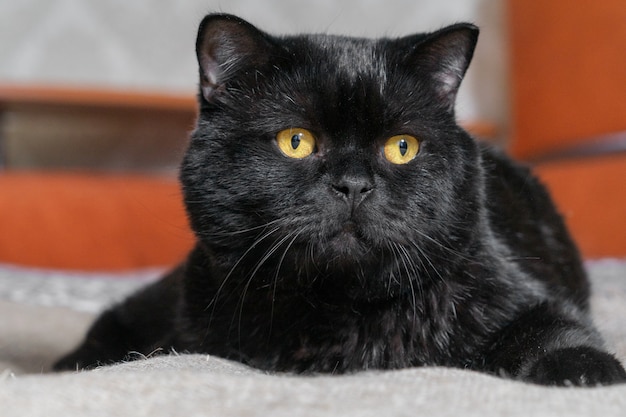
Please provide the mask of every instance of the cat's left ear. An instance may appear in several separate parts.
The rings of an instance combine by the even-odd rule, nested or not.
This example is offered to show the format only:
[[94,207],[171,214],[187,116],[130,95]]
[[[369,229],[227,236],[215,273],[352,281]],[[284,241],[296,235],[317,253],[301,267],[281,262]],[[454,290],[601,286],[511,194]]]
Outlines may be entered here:
[[473,56],[479,33],[479,29],[474,25],[467,23],[459,23],[429,34],[416,48],[412,57],[412,64],[424,71],[431,77],[435,91],[441,100],[443,105],[453,110],[457,93],[464,76]]

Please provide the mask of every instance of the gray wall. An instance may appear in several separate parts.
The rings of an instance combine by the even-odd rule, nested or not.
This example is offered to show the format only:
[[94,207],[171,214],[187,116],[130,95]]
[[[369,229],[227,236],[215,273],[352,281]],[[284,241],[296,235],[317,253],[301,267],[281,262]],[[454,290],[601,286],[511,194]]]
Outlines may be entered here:
[[459,98],[458,111],[461,119],[483,119],[505,127],[508,113],[506,79],[504,0],[361,0],[310,0],[304,1],[266,0],[1,0],[0,5],[0,83],[46,83],[157,90],[161,91],[194,92],[197,78],[193,51],[197,24],[206,12],[217,11],[235,13],[274,33],[294,33],[307,31],[368,36],[386,35],[393,36],[434,29],[458,21],[472,21],[482,27],[481,37],[474,62]]

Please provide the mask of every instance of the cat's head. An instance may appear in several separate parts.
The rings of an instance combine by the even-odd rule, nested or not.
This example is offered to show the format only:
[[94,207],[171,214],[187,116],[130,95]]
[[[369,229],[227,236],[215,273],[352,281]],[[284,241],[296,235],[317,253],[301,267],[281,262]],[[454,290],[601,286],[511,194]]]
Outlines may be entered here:
[[433,257],[452,257],[469,239],[478,216],[480,187],[477,145],[455,122],[454,105],[459,85],[469,64],[479,31],[470,24],[457,24],[433,33],[390,39],[366,39],[324,35],[274,37],[231,15],[208,15],[201,24],[197,40],[197,54],[200,70],[199,119],[181,170],[186,206],[197,237],[225,263],[247,265],[253,272],[264,267],[302,279],[341,276],[370,295],[385,288],[388,294],[412,284],[406,277],[432,274]]

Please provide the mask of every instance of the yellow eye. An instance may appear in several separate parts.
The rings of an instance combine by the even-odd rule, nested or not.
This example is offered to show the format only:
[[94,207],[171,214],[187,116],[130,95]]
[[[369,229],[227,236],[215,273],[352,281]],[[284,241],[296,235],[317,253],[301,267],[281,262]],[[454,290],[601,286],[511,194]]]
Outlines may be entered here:
[[287,156],[291,158],[301,159],[308,156],[314,152],[316,141],[314,135],[308,130],[301,128],[289,128],[279,132],[276,137],[277,143],[281,151]]
[[383,151],[385,158],[393,164],[405,164],[413,160],[419,151],[420,146],[418,141],[415,137],[408,135],[397,135],[388,139],[384,146]]

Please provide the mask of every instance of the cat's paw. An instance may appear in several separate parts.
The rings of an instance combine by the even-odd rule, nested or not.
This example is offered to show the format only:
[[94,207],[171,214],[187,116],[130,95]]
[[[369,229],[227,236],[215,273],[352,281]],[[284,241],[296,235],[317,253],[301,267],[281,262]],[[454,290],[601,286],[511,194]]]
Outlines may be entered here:
[[71,354],[63,357],[58,360],[53,364],[52,369],[54,371],[76,371],[80,370],[89,369],[89,366],[85,364],[83,360],[75,355]]
[[559,349],[538,359],[530,368],[528,373],[522,377],[528,381],[544,385],[571,386],[587,386],[606,385],[626,382],[626,372],[620,363],[611,355],[593,348],[584,347]]
[[68,371],[89,370],[100,366],[109,365],[120,361],[124,359],[128,356],[128,351],[118,347],[113,348],[109,346],[102,345],[93,340],[88,338],[81,346],[61,358],[54,363],[52,367],[52,371]]
[[99,360],[99,356],[96,352],[90,351],[83,347],[59,359],[52,367],[52,371],[71,371],[86,370],[95,368],[102,364]]

